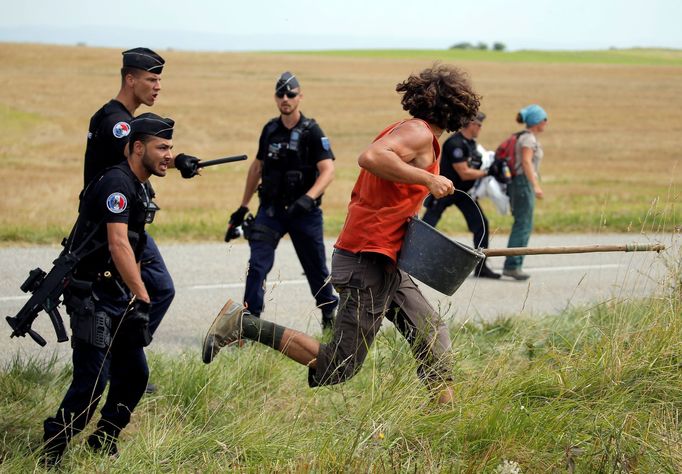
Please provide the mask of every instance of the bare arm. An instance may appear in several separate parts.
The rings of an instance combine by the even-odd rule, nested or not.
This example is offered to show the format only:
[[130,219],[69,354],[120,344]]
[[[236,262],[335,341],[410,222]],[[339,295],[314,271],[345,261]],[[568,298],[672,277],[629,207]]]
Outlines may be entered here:
[[247,207],[252,197],[255,193],[258,187],[262,174],[263,163],[262,160],[254,159],[249,168],[248,172],[241,206]]
[[545,196],[539,184],[538,179],[532,164],[533,150],[527,147],[522,147],[522,166],[524,173],[529,181],[537,198],[541,199]]
[[452,166],[462,180],[475,180],[487,176],[487,172],[482,170],[469,167],[466,162],[460,162],[456,163],[453,163]]
[[145,302],[151,302],[145,286],[142,280],[140,270],[135,258],[133,250],[128,239],[128,225],[125,223],[107,223],[107,232],[108,246],[115,266],[118,272],[121,276],[125,284],[136,297]]
[[416,184],[424,186],[437,198],[454,193],[454,186],[450,180],[444,177],[430,173],[424,169],[433,163],[432,135],[422,124],[409,121],[370,145],[358,158],[358,164],[369,172],[383,179],[390,181],[409,184]]
[[322,195],[333,180],[335,167],[332,159],[325,159],[317,162],[317,167],[319,174],[313,186],[305,193],[312,198],[315,199]]

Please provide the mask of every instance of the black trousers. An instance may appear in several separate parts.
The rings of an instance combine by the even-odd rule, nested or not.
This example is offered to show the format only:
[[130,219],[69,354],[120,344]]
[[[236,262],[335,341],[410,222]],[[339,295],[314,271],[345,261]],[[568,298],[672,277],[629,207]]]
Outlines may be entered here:
[[[129,423],[132,412],[144,394],[148,379],[149,372],[143,347],[130,347],[125,343],[116,341],[115,335],[111,348],[99,348],[78,339],[72,339],[73,355],[72,353],[73,373],[72,381],[54,417],[47,418],[44,423],[44,439],[52,446],[65,446],[71,438],[83,430],[94,414],[107,383],[109,383],[109,390],[106,401],[101,410],[101,419],[97,426],[115,437]],[[126,308],[126,301],[106,302],[99,301],[97,310],[105,310],[112,318],[112,330],[117,327],[121,317]]]
[[445,209],[453,205],[459,209],[465,218],[468,228],[473,234],[473,248],[488,248],[489,244],[489,227],[488,220],[479,204],[467,195],[460,192],[455,192],[455,194],[439,199],[435,199],[430,196],[424,203],[427,209],[422,218],[423,221],[435,228]]

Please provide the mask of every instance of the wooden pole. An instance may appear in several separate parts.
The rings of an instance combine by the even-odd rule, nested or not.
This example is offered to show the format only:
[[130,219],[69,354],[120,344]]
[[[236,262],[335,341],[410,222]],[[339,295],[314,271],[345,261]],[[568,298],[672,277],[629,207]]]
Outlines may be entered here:
[[487,257],[502,256],[536,255],[543,254],[567,254],[580,253],[603,252],[631,252],[654,251],[659,252],[665,249],[665,245],[661,244],[632,244],[610,245],[605,245],[595,244],[597,245],[554,247],[539,247],[535,248],[529,247],[505,248],[501,249],[480,249]]

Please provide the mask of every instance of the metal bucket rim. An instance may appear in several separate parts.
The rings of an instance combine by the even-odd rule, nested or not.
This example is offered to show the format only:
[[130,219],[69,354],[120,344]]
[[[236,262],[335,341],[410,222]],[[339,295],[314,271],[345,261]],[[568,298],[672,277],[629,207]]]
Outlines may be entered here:
[[[408,219],[408,227],[398,261],[399,268],[432,288],[446,295],[452,295],[474,268],[476,264],[485,258],[485,254],[475,249],[450,238],[425,222],[415,216]],[[426,246],[415,245],[418,241],[430,244]]]

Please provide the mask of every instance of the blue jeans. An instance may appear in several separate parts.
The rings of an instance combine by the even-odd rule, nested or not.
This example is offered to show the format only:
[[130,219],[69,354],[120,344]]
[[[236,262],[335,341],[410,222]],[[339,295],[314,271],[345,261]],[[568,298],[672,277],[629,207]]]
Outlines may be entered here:
[[[528,243],[533,227],[533,216],[535,204],[535,194],[529,181],[525,175],[521,174],[514,177],[508,187],[511,209],[514,219],[507,247],[526,247]],[[524,256],[510,256],[505,258],[504,269],[507,270],[520,269],[523,264]]]
[[264,302],[264,285],[266,278],[274,263],[275,250],[281,238],[288,232],[309,284],[310,290],[316,301],[316,305],[321,308],[323,313],[327,313],[337,307],[338,299],[334,294],[329,277],[323,238],[323,226],[322,211],[316,207],[311,212],[292,217],[281,207],[271,207],[268,213],[262,205],[257,212],[249,242],[251,252],[245,290],[244,300],[253,315],[259,316],[263,310]]

